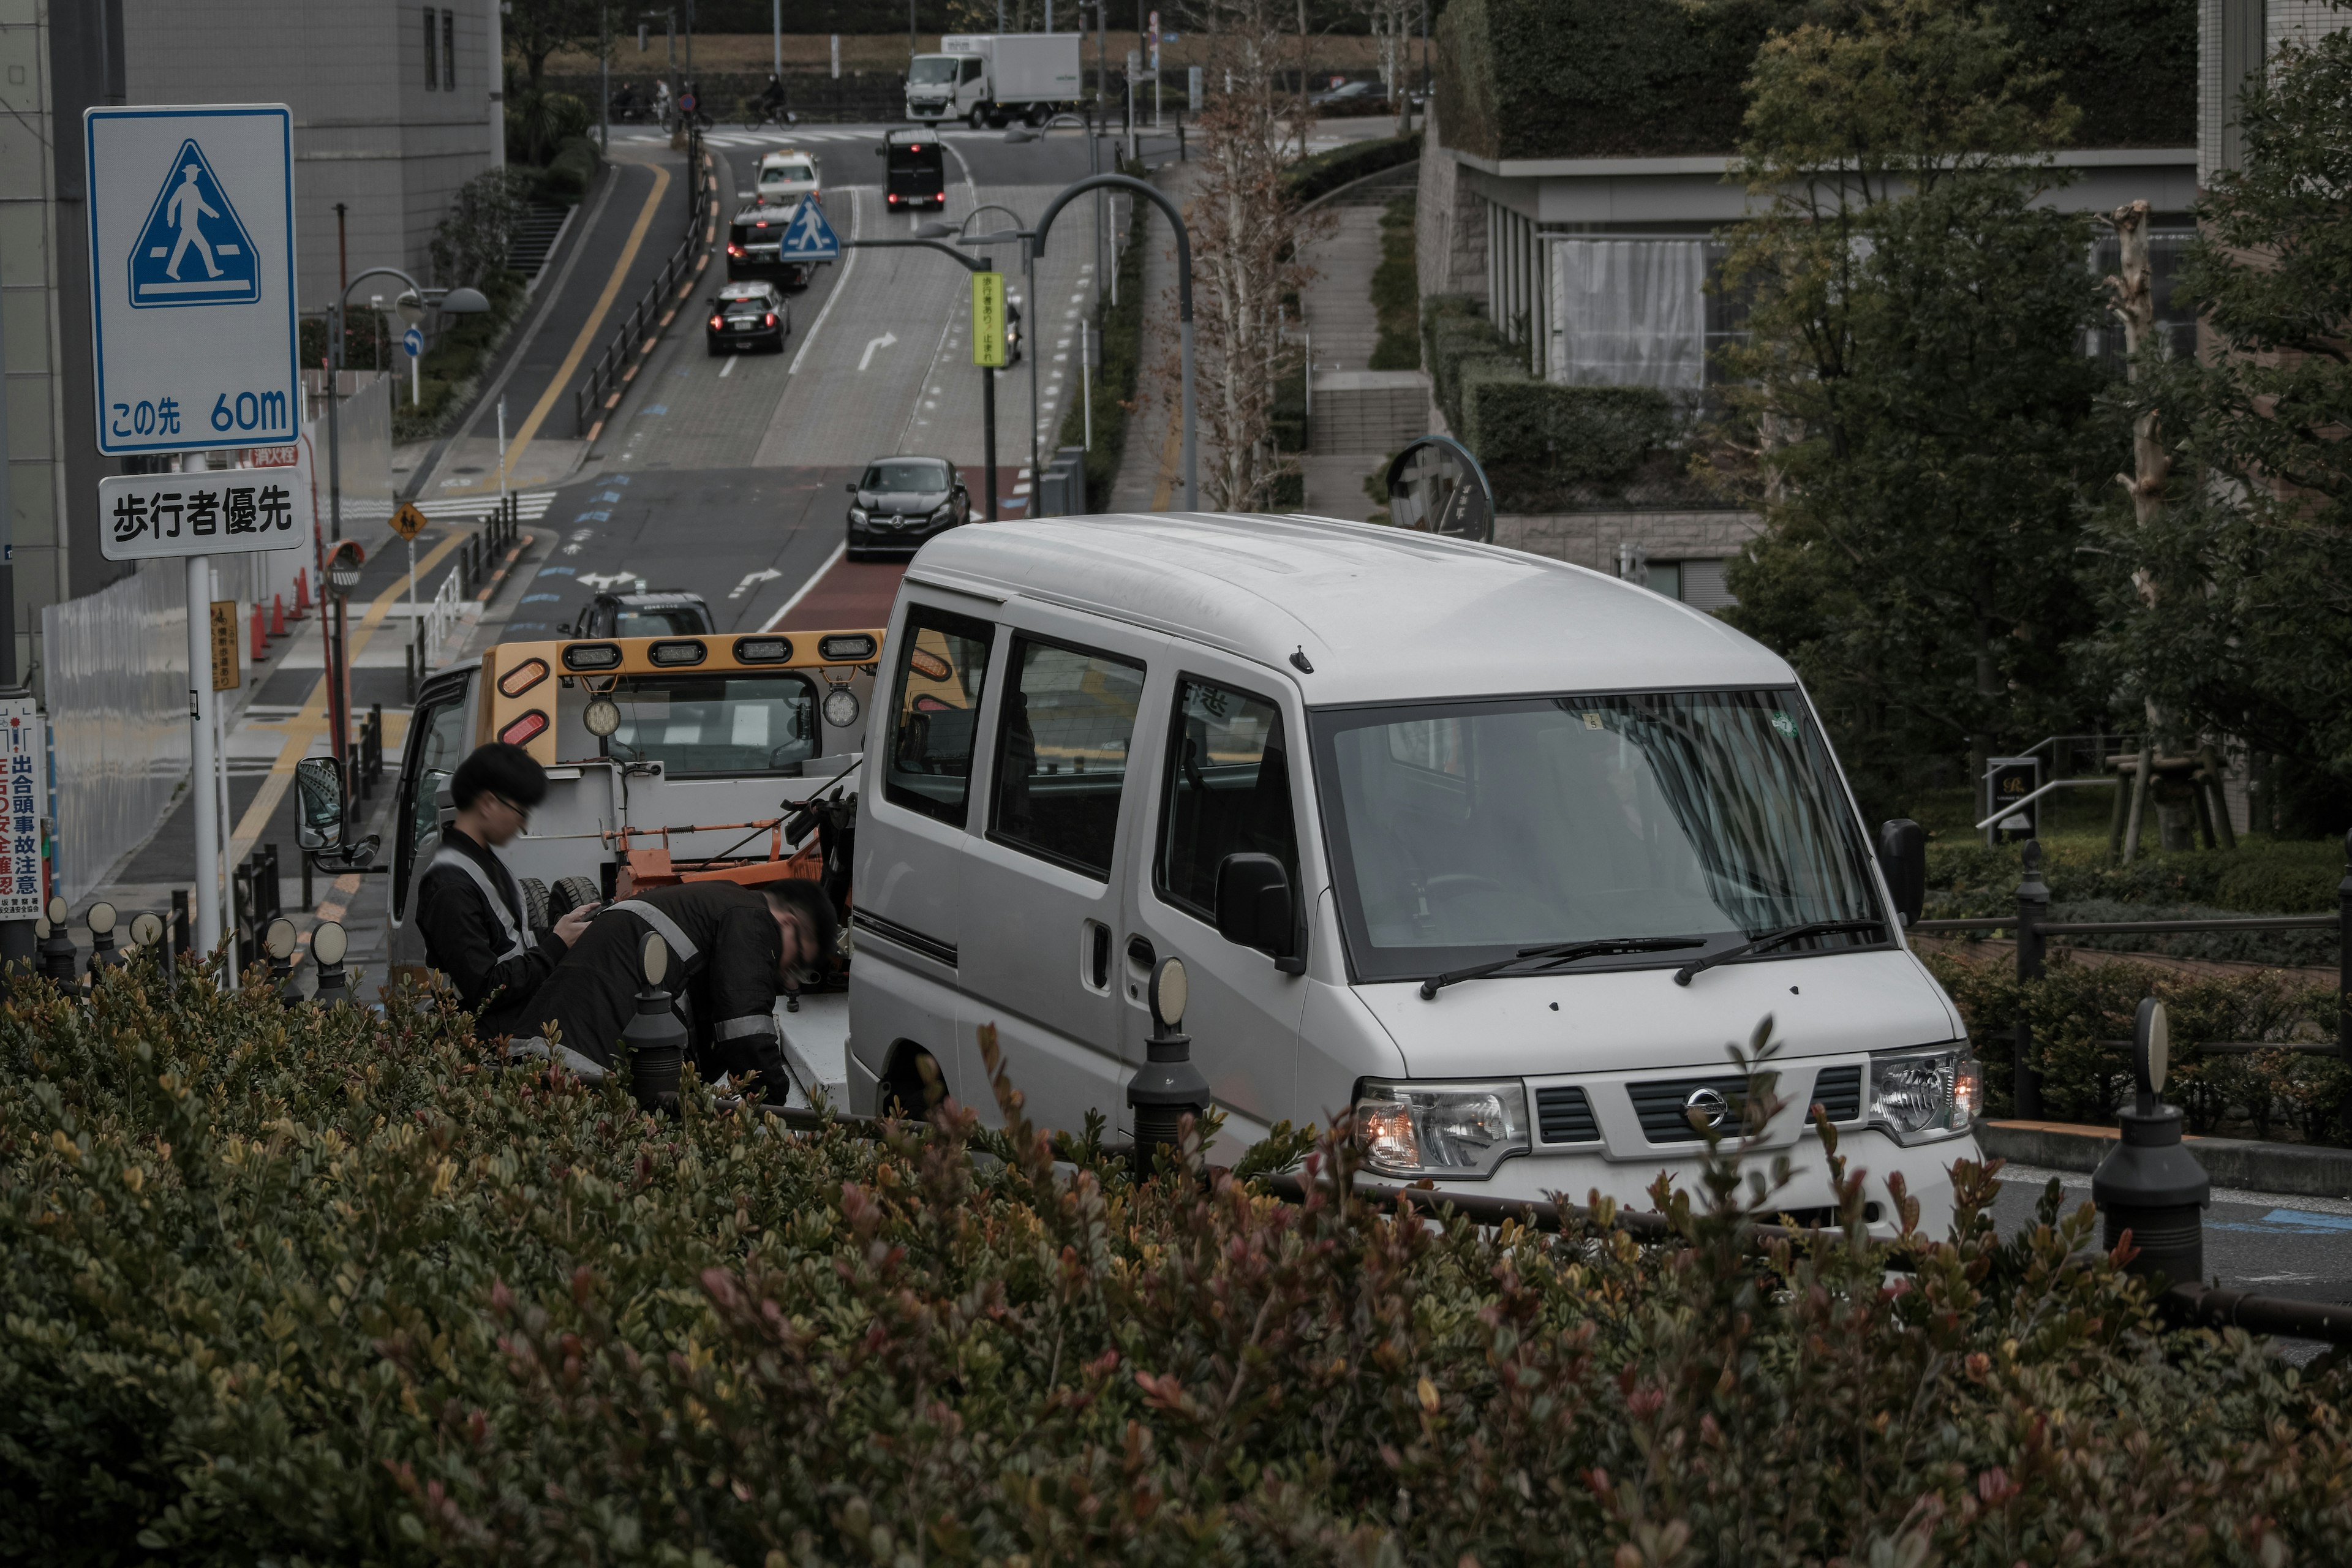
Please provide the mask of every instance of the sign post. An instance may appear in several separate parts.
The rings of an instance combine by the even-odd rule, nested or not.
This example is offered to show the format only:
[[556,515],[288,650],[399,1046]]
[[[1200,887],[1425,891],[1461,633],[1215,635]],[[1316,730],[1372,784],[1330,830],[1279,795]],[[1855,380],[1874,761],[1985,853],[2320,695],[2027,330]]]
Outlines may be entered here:
[[410,361],[412,375],[412,408],[417,406],[421,401],[421,375],[419,367],[424,346],[422,333],[418,327],[412,325],[405,329],[403,338],[403,348]]
[[971,273],[971,326],[973,363],[983,371],[984,472],[988,520],[994,522],[999,517],[999,487],[996,435],[995,375],[1006,360],[1004,278],[993,270]]
[[2029,799],[2040,786],[2040,759],[2034,757],[1987,758],[1984,809],[1989,816],[2014,803],[2023,803],[2017,810],[2004,814],[1986,829],[1988,847],[2038,838],[2041,801]]
[[425,520],[420,510],[412,502],[404,502],[395,510],[391,527],[405,542],[407,550],[407,595],[413,635],[417,616],[415,556],[415,542],[425,525]]
[[[299,435],[296,263],[290,110],[282,105],[91,108],[83,116],[99,450],[109,455],[178,453],[295,443]],[[215,682],[205,678],[212,641],[211,554],[301,547],[313,527],[308,487],[229,472],[121,476],[100,481],[101,556],[111,561],[184,558],[186,571],[193,764],[190,796],[196,832],[196,948],[207,953],[219,942],[223,816],[217,808]]]

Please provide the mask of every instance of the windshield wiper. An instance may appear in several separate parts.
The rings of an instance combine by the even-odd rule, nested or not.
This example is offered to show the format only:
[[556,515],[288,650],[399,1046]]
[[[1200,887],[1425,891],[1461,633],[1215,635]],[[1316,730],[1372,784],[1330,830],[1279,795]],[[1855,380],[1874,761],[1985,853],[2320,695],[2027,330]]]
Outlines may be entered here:
[[1674,977],[1678,985],[1687,986],[1696,973],[1736,958],[1760,952],[1808,936],[1868,931],[1885,931],[1885,921],[1865,919],[1805,922],[1776,931],[1745,943],[1695,960],[1677,970]]
[[1433,976],[1423,981],[1419,989],[1423,1000],[1433,1000],[1440,989],[1458,982],[1491,975],[1531,960],[1540,960],[1539,968],[1547,968],[1592,956],[1682,950],[1706,945],[1702,938],[1613,938],[1582,942],[1549,944],[1521,949],[1513,956]]

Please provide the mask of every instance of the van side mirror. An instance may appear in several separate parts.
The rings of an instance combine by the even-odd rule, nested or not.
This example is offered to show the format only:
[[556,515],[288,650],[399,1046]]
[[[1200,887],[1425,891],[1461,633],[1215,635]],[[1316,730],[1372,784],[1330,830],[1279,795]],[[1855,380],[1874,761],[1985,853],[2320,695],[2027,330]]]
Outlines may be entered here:
[[298,845],[303,851],[340,851],[343,845],[345,807],[342,778],[336,761],[330,756],[300,759],[295,771],[299,802]]
[[1915,923],[1923,912],[1927,876],[1926,852],[1927,834],[1917,822],[1906,818],[1883,822],[1879,834],[1878,858],[1898,916],[1906,926]]
[[1287,973],[1303,973],[1303,963],[1298,957],[1296,902],[1285,867],[1276,857],[1261,853],[1239,852],[1226,856],[1219,865],[1215,884],[1214,914],[1218,932],[1229,942],[1266,952]]

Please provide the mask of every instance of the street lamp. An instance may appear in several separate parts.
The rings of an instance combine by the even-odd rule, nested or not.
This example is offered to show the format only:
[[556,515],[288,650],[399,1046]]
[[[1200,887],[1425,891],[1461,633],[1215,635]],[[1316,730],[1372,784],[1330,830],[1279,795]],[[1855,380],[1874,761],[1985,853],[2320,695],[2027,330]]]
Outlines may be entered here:
[[[1034,269],[1030,231],[1019,227],[1019,214],[998,204],[983,204],[970,212],[961,225],[951,226],[936,220],[922,225],[915,231],[919,237],[942,238],[953,237],[959,244],[982,246],[1017,238],[1023,243],[1024,296],[1035,310]],[[1030,515],[1035,515],[1034,503],[1042,475],[1039,430],[1040,403],[1039,372],[1034,339],[1024,351],[1031,363],[1032,402],[1030,426],[1032,502]],[[1003,214],[1016,227],[982,236],[970,236],[966,232],[973,217],[991,211]]]
[[[930,248],[950,257],[969,272],[976,274],[992,270],[985,262],[950,245],[939,235],[955,232],[944,225],[934,222],[922,225],[922,231],[916,237],[843,240],[845,247]],[[996,371],[989,366],[982,368],[985,482],[988,521],[999,521],[994,388]]]
[[[1046,132],[1066,126],[1080,128],[1086,132],[1089,154],[1089,175],[1099,174],[1099,139],[1095,131],[1093,105],[1088,104],[1082,115],[1066,111],[1057,113],[1035,129],[1018,125],[1007,131],[1004,139],[1008,143],[1019,144],[1042,140]],[[1097,285],[1098,291],[1109,289],[1108,238],[1105,205],[1106,195],[1097,189],[1095,199],[1097,268]]]

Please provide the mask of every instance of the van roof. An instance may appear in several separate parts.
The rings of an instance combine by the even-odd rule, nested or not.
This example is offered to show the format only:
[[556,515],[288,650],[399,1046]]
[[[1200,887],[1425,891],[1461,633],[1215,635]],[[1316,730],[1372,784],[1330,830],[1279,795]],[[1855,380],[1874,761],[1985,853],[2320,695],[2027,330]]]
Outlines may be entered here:
[[[1787,662],[1715,616],[1591,570],[1512,550],[1374,525],[1299,516],[1158,513],[1038,519],[951,530],[926,545],[908,573],[908,583],[1055,603],[1205,643],[1285,672],[1315,705],[1525,693],[1794,685]],[[1314,673],[1296,672],[1292,652],[1302,649]]]

